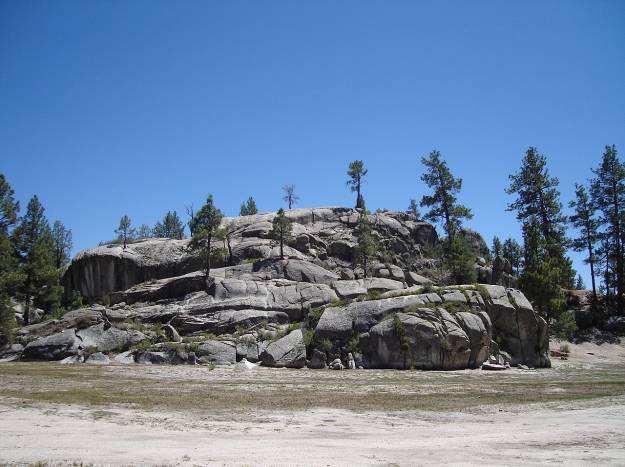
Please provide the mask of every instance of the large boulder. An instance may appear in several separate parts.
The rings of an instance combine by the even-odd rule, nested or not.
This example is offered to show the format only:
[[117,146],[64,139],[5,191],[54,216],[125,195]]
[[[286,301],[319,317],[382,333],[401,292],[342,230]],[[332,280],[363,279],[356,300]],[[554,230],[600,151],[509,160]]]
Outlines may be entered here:
[[22,360],[60,360],[70,356],[76,354],[81,346],[82,342],[77,336],[74,329],[68,329],[58,333],[37,339],[27,344],[22,353]]
[[372,327],[367,335],[362,337],[363,357],[366,367],[376,368],[413,369],[460,369],[468,367],[471,352],[469,338],[454,319],[443,309],[419,308],[411,313],[395,313],[392,319],[384,320]]
[[491,320],[493,328],[493,335],[499,339],[502,350],[509,352],[512,358],[512,364],[523,364],[533,367],[547,367],[551,365],[548,354],[548,326],[545,320],[534,311],[532,305],[522,293],[515,289],[507,289],[502,286],[494,285],[480,285],[485,292],[486,310]]
[[235,344],[226,341],[210,340],[200,344],[195,352],[198,357],[200,362],[205,363],[211,363],[217,365],[224,365],[236,363],[237,348]]
[[291,332],[285,336],[269,344],[266,349],[261,352],[260,359],[264,366],[295,368],[301,368],[305,366],[306,360],[306,348],[303,339],[302,329],[298,329]]

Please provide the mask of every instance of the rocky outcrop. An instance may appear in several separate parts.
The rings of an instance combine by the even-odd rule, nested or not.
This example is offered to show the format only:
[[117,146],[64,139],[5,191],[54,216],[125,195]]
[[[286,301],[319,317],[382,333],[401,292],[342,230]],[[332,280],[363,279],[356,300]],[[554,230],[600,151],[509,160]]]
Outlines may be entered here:
[[[62,277],[68,297],[77,289],[86,300],[104,303],[69,312],[62,317],[20,328],[16,333],[17,347],[0,358],[100,363],[189,364],[229,365],[243,360],[267,366],[297,368],[391,368],[446,369],[479,368],[483,363],[509,354],[510,363],[538,367],[547,366],[547,325],[518,290],[496,286],[435,286],[440,260],[423,256],[438,241],[433,226],[404,214],[384,211],[369,215],[381,247],[376,258],[371,260],[367,273],[354,260],[356,241],[354,229],[361,213],[349,208],[290,209],[286,214],[293,223],[293,235],[285,249],[285,259],[280,258],[276,242],[269,237],[275,212],[225,219],[222,226],[229,231],[229,245],[216,240],[215,247],[229,246],[228,264],[216,264],[207,278],[185,240],[149,239],[130,243],[125,249],[118,245],[106,245],[79,253]],[[509,266],[500,261],[489,265],[483,258],[475,265],[479,272],[501,281],[511,274]],[[487,255],[485,243],[477,233],[464,231],[476,254]]]
[[[233,261],[238,263],[251,258],[273,261],[259,263],[251,273],[257,279],[281,278],[329,285],[333,281],[338,279],[342,268],[353,267],[354,230],[359,214],[354,209],[331,207],[289,210],[286,214],[293,222],[293,241],[286,247],[287,261],[276,261],[279,253],[276,244],[268,237],[275,212],[224,219],[223,224],[230,232],[230,248]],[[70,298],[74,290],[79,291],[88,301],[99,300],[112,296],[115,302],[129,301],[115,294],[140,283],[186,275],[201,268],[201,261],[188,250],[188,240],[148,239],[128,244],[125,250],[118,244],[106,245],[80,252],[68,267],[63,277],[66,297]],[[370,216],[375,229],[380,233],[382,244],[392,259],[388,266],[379,268],[377,273],[382,277],[401,279],[424,245],[433,245],[437,240],[435,229],[429,223],[412,221],[406,213],[382,212]],[[154,284],[157,286],[131,291],[128,299],[133,301],[160,300],[159,290],[166,284]],[[182,282],[169,284],[172,289],[198,286],[186,278]],[[169,295],[176,292],[164,291]],[[214,244],[221,247],[221,241]]]

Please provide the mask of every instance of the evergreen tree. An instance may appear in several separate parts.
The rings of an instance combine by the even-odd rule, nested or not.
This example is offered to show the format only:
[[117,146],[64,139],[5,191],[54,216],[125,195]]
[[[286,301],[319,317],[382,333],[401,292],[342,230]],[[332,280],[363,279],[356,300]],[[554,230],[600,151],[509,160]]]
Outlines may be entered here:
[[240,211],[240,216],[244,216],[253,215],[258,213],[258,210],[254,198],[250,196],[247,201],[241,204]]
[[496,236],[493,237],[492,248],[492,253],[493,257],[502,256],[502,244],[500,239]]
[[183,239],[184,237],[184,226],[176,211],[168,211],[162,221],[157,222],[153,230],[153,235],[158,238]]
[[520,270],[521,262],[523,255],[523,250],[520,244],[514,239],[509,238],[504,241],[502,249],[502,255],[504,259],[508,260],[511,266],[513,273],[516,271],[517,274]]
[[357,245],[355,249],[355,259],[357,263],[362,265],[365,279],[366,278],[370,267],[370,262],[374,259],[379,248],[379,245],[376,237],[374,236],[372,223],[369,219],[369,214],[366,209],[362,209],[360,212],[354,233],[357,240]]
[[474,266],[476,259],[475,255],[472,251],[468,239],[462,235],[456,235],[453,239],[449,250],[445,252],[443,258],[445,265],[451,276],[451,283],[456,284],[474,284],[477,280],[477,273]]
[[417,201],[413,198],[411,198],[410,201],[409,206],[407,211],[411,218],[415,221],[419,220],[420,214]]
[[364,179],[368,172],[368,169],[366,169],[362,160],[357,160],[350,162],[347,173],[349,177],[348,181],[346,182],[349,189],[357,194],[356,207],[357,208],[365,209],[365,204],[364,199],[362,196],[361,190]]
[[130,218],[128,215],[124,215],[120,220],[119,226],[115,231],[118,237],[118,241],[123,242],[123,249],[125,250],[127,246],[128,241],[132,240],[136,234],[136,230],[132,227],[132,223]]
[[211,241],[217,235],[221,223],[224,216],[221,210],[214,205],[213,195],[209,195],[206,202],[193,218],[192,223],[190,227],[194,234],[190,243],[191,250],[200,251],[204,259],[205,271],[205,275],[207,279],[210,275],[211,264],[214,253],[212,249]]
[[576,291],[577,290],[585,290],[585,284],[581,275],[578,275],[577,278],[575,286]]
[[295,186],[293,185],[285,185],[281,188],[285,194],[282,199],[287,203],[289,211],[291,209],[293,205],[297,204],[299,198],[300,197],[295,194]]
[[51,234],[53,246],[55,265],[58,270],[68,264],[70,259],[70,253],[73,245],[72,240],[72,232],[64,226],[62,222],[58,220],[54,222]]
[[[616,294],[617,309],[619,314],[625,314],[625,164],[619,161],[616,146],[606,146],[601,163],[598,168],[593,170],[595,177],[592,181],[591,189],[593,201],[601,215],[599,217],[599,224],[602,228],[602,249],[605,256],[605,279],[609,281],[606,285],[606,290],[614,290]],[[609,270],[612,265],[612,271]]]
[[15,201],[14,196],[14,191],[6,180],[3,174],[0,174],[0,347],[13,342],[13,332],[16,325],[14,313],[10,303],[10,298],[15,292],[17,286],[21,281],[22,277],[17,268],[17,259],[14,253],[14,249],[10,239],[11,230],[16,222],[19,211],[19,202]]
[[137,229],[135,234],[136,238],[151,238],[156,235],[154,235],[154,229],[150,228],[147,224],[141,224],[138,229]]
[[567,288],[573,288],[575,275],[570,259],[565,256],[567,245],[565,234],[565,226],[566,218],[562,211],[562,205],[560,201],[559,182],[557,178],[551,177],[548,171],[546,158],[537,152],[536,148],[530,147],[524,156],[520,170],[516,174],[510,175],[510,186],[505,190],[509,194],[516,194],[516,200],[507,206],[509,211],[516,211],[518,220],[525,224],[532,218],[532,223],[537,223],[547,255],[555,266],[559,268],[560,286]]
[[463,219],[471,219],[473,215],[470,209],[463,205],[458,203],[456,195],[462,189],[462,179],[454,177],[438,151],[434,150],[426,157],[422,157],[421,162],[425,165],[426,171],[420,178],[428,187],[433,189],[433,194],[423,196],[420,205],[431,208],[423,217],[434,222],[442,222],[447,236],[447,252],[451,254],[456,233],[460,227]]
[[[573,227],[578,230],[580,236],[571,239],[571,246],[576,251],[585,251],[587,255],[584,260],[590,267],[592,291],[593,293],[593,304],[597,304],[597,295],[595,279],[595,270],[596,258],[595,247],[599,239],[599,223],[596,217],[596,208],[589,197],[584,185],[575,184],[575,193],[576,199],[570,202],[569,206],[574,209],[574,214],[568,218]],[[577,279],[581,279],[580,275]]]
[[283,209],[281,207],[278,211],[272,222],[273,227],[270,233],[271,237],[279,242],[280,250],[280,258],[284,260],[284,243],[290,239],[292,231],[292,224],[291,220],[287,218]]
[[51,230],[44,214],[44,210],[36,195],[29,201],[24,217],[20,218],[20,222],[13,232],[14,243],[19,260],[19,264],[23,279],[18,287],[18,297],[24,301],[24,324],[30,323],[30,311],[32,305],[39,307],[48,312],[53,312],[59,305],[61,290],[59,283],[59,273],[55,263],[54,247]]
[[530,216],[523,225],[524,248],[524,268],[519,280],[520,287],[532,302],[536,309],[549,318],[558,318],[565,310],[565,301],[561,286],[562,278],[561,262],[557,259],[548,255],[548,246],[542,234],[540,222],[535,216]]

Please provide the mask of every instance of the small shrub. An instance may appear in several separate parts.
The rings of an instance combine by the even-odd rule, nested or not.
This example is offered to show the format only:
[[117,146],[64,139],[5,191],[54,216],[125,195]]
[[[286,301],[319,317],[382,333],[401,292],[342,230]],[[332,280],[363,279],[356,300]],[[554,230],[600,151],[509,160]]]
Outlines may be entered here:
[[147,339],[145,339],[140,342],[132,346],[131,346],[129,350],[146,350],[150,348],[153,344],[151,340]]
[[307,330],[303,335],[303,341],[306,347],[316,347],[317,343],[316,335],[314,331],[315,330]]
[[435,289],[432,283],[427,283],[421,288],[420,293],[426,294],[435,292]]
[[366,300],[376,300],[380,299],[381,294],[379,291],[375,290],[371,290],[367,292]]
[[324,338],[321,342],[321,349],[327,353],[331,351],[333,347],[333,345],[329,338]]
[[290,323],[286,331],[287,334],[295,330],[300,329],[301,329],[301,323],[299,322],[292,322],[294,323]]
[[561,312],[555,320],[553,320],[551,326],[552,330],[552,334],[563,340],[571,340],[578,329],[573,314],[568,312]]

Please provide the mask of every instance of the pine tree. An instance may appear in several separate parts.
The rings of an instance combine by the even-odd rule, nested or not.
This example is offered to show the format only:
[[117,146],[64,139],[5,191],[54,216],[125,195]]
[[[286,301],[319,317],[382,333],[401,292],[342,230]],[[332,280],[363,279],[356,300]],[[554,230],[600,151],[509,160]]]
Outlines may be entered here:
[[251,195],[246,202],[241,204],[240,211],[240,216],[244,216],[253,215],[258,213],[258,211],[255,200]]
[[496,236],[493,237],[492,248],[492,253],[493,257],[501,256],[502,254],[502,244],[500,239]]
[[538,311],[542,313],[549,318],[558,318],[565,310],[565,301],[561,286],[561,265],[557,258],[549,257],[548,252],[548,247],[541,232],[540,221],[534,216],[530,216],[523,225],[524,248],[524,268],[519,280],[519,285]]
[[273,227],[270,233],[270,236],[279,242],[280,250],[280,258],[284,260],[284,243],[290,239],[292,231],[292,224],[291,220],[287,218],[283,209],[281,207],[278,211],[272,222]]
[[183,239],[184,237],[184,226],[176,211],[168,211],[162,221],[157,222],[153,230],[153,235],[158,238]]
[[14,243],[19,260],[20,269],[24,278],[18,287],[18,297],[24,301],[24,324],[30,323],[30,311],[32,305],[42,308],[46,311],[51,312],[55,311],[59,304],[61,289],[59,285],[59,273],[55,263],[54,247],[51,230],[44,214],[44,210],[36,194],[29,202],[24,216],[20,218],[20,222],[13,232]]
[[[589,197],[584,185],[575,184],[575,193],[576,199],[570,202],[569,206],[574,209],[574,214],[569,217],[569,221],[574,228],[578,230],[580,236],[571,239],[571,246],[576,251],[585,251],[587,255],[584,260],[590,267],[592,291],[593,293],[593,304],[597,305],[597,295],[595,279],[596,251],[596,245],[599,239],[599,223],[596,217],[596,208]],[[578,275],[578,280],[582,277]]]
[[[619,161],[616,146],[606,146],[601,163],[598,168],[593,170],[595,177],[592,181],[591,193],[593,201],[600,213],[599,224],[603,229],[602,234],[602,249],[605,256],[605,279],[610,281],[605,284],[608,291],[612,288],[616,294],[617,311],[621,314],[625,314],[625,164]],[[611,262],[614,270],[609,271]]]
[[434,150],[428,156],[421,159],[426,168],[426,172],[421,176],[421,180],[429,187],[433,189],[433,194],[423,196],[420,205],[431,208],[423,217],[434,222],[442,222],[447,236],[447,252],[451,253],[455,235],[460,228],[463,219],[471,219],[473,215],[470,209],[463,205],[458,203],[456,195],[462,189],[462,179],[454,177],[438,151]]
[[349,177],[346,183],[350,190],[351,191],[357,193],[356,208],[365,209],[365,203],[361,191],[364,177],[368,174],[368,169],[366,169],[362,160],[357,160],[350,162],[347,173]]
[[366,209],[362,209],[360,212],[354,233],[357,243],[355,250],[355,259],[357,264],[361,264],[363,268],[364,276],[366,279],[368,273],[371,261],[375,258],[376,254],[379,249],[379,245],[377,239],[373,233],[373,225],[369,218],[369,213]]
[[407,212],[414,221],[418,221],[420,216],[420,214],[417,201],[413,198],[411,198]]
[[510,186],[505,190],[509,194],[515,194],[517,199],[508,206],[508,211],[516,211],[518,220],[525,225],[532,219],[532,223],[536,225],[542,238],[541,243],[545,249],[546,257],[550,257],[550,263],[559,269],[560,286],[567,288],[573,288],[575,276],[571,260],[565,256],[567,245],[567,240],[565,236],[565,226],[566,218],[563,213],[558,188],[559,182],[557,178],[551,177],[547,168],[547,162],[545,157],[537,152],[536,148],[530,147],[524,156],[520,170],[516,174],[510,175]]
[[523,255],[523,250],[520,244],[514,239],[509,238],[504,241],[502,249],[502,255],[504,259],[508,260],[511,266],[513,272],[519,272]]
[[281,188],[285,194],[282,199],[287,203],[289,211],[291,209],[293,205],[297,204],[299,198],[300,197],[295,194],[295,186],[293,185],[285,185]]
[[147,238],[151,238],[156,235],[154,235],[154,229],[150,228],[149,225],[145,224],[141,224],[137,230],[135,236],[140,239]]
[[63,267],[69,263],[71,250],[73,245],[72,240],[72,232],[64,226],[62,222],[58,220],[54,222],[51,234],[53,246],[55,263],[56,268],[59,269]]
[[120,221],[119,225],[115,232],[119,238],[117,239],[123,243],[123,249],[125,250],[128,242],[134,238],[136,234],[136,230],[132,226],[131,218],[127,215],[123,215]]
[[208,280],[210,273],[211,265],[214,254],[218,255],[221,250],[213,252],[211,242],[218,232],[221,223],[224,216],[221,210],[214,205],[213,195],[209,195],[205,204],[195,215],[190,226],[194,234],[190,243],[191,250],[199,251],[203,257],[205,268],[205,275]]
[[576,291],[577,290],[585,290],[585,284],[581,275],[578,275],[577,278],[575,286]]
[[19,211],[19,202],[15,201],[14,196],[14,191],[6,180],[3,174],[0,174],[0,347],[13,342],[13,332],[16,325],[14,313],[10,303],[10,298],[15,292],[16,288],[23,278],[17,268],[17,259],[14,253],[14,249],[10,239],[11,230],[16,222]]

